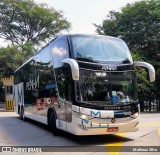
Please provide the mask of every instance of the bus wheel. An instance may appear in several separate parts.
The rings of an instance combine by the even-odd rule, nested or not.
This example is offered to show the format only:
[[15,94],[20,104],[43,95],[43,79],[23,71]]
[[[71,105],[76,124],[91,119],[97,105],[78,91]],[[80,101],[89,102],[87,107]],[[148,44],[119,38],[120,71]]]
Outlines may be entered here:
[[49,117],[49,125],[50,129],[55,136],[58,135],[59,135],[59,129],[57,129],[56,124],[56,120],[54,112],[51,112],[50,116]]
[[23,118],[22,115],[23,111],[22,113],[23,110],[23,107],[21,107],[19,115],[20,120],[24,119]]
[[24,108],[22,106],[20,114],[20,119],[26,121],[26,118],[24,112]]

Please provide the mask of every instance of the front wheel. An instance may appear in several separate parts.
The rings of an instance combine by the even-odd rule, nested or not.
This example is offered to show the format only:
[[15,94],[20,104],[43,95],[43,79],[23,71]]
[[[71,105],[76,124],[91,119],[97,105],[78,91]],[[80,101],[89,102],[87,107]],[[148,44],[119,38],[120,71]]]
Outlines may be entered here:
[[55,136],[58,135],[59,135],[59,129],[57,129],[56,124],[56,118],[54,112],[52,111],[49,117],[49,125],[50,129]]

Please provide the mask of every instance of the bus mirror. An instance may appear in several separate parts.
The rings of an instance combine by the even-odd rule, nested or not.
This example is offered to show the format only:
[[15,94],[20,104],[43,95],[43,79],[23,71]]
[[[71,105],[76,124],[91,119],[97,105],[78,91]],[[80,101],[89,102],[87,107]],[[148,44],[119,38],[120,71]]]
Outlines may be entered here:
[[154,67],[150,64],[145,62],[134,62],[134,66],[137,66],[144,67],[148,69],[149,73],[150,82],[156,81],[155,80],[155,71]]
[[72,79],[77,81],[78,79],[79,81],[79,68],[78,64],[74,59],[68,58],[66,59],[65,59],[60,62],[65,63],[66,63],[70,65],[72,73]]

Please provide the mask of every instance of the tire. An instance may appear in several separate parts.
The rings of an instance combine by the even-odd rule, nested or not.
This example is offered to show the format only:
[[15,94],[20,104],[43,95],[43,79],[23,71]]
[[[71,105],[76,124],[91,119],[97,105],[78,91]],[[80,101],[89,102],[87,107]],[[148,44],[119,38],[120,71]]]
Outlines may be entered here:
[[22,107],[21,110],[20,115],[20,119],[24,121],[26,121],[26,118],[24,114],[24,107]]
[[55,136],[58,135],[59,135],[59,129],[57,129],[56,124],[56,118],[54,112],[52,111],[49,117],[49,127],[51,131]]
[[19,115],[20,120],[23,120],[22,114],[23,108],[24,107],[21,107]]

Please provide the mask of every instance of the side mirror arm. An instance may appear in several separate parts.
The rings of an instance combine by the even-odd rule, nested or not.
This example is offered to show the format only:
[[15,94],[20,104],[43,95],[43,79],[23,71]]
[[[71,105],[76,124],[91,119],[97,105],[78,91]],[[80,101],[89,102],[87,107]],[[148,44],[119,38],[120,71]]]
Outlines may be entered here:
[[75,59],[68,58],[66,59],[65,59],[60,62],[65,63],[66,63],[70,65],[72,74],[72,79],[78,81],[79,79],[79,67],[77,61],[73,60]]
[[134,66],[143,67],[147,68],[149,72],[150,83],[151,82],[155,81],[155,71],[154,67],[150,64],[146,62],[142,62],[136,61],[138,62],[134,62]]

